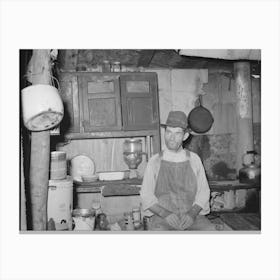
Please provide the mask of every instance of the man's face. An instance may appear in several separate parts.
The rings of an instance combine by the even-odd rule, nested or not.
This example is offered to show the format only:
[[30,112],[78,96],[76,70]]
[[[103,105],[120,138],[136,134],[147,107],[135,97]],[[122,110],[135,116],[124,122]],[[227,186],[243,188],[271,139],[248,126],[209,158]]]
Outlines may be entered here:
[[165,136],[165,143],[168,149],[174,151],[178,151],[181,146],[184,139],[184,131],[182,128],[178,127],[171,127],[167,126],[166,128],[164,138]]

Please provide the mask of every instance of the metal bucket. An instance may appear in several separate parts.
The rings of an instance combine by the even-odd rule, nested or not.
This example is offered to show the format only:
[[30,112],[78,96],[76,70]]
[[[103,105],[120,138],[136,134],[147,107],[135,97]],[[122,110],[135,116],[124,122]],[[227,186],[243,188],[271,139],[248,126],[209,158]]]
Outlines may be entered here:
[[73,224],[74,228],[72,229],[75,231],[90,231],[94,230],[95,226],[95,211],[92,209],[74,209],[72,212]]

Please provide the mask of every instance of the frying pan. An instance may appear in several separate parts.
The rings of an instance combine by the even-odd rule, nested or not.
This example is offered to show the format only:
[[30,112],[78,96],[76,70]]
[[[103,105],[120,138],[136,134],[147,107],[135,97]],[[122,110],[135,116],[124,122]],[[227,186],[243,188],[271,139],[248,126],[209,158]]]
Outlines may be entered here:
[[212,125],[214,121],[214,119],[210,111],[204,107],[202,105],[201,99],[201,95],[199,95],[198,102],[199,100],[199,105],[190,111],[188,118],[188,126],[193,132],[198,133],[205,133],[210,130]]

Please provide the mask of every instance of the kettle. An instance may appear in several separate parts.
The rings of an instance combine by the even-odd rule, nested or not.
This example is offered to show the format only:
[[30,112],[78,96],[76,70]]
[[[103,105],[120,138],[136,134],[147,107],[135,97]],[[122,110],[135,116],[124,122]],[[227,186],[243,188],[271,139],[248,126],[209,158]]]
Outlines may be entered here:
[[[261,170],[259,165],[257,164],[256,163],[256,156],[258,156],[258,154],[254,151],[247,151],[246,154],[244,154],[242,158],[243,164],[244,167],[239,170],[239,179],[240,183],[256,184],[260,184],[261,180]],[[244,163],[249,161],[247,160],[249,159],[252,158],[250,163],[250,160],[249,163]],[[253,154],[253,158],[252,156]]]

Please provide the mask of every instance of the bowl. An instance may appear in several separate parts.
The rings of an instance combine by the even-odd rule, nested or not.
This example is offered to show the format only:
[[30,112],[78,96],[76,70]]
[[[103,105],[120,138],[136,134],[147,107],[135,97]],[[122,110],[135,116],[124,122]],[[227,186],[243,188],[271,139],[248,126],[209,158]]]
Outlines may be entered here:
[[92,176],[97,173],[95,173],[95,164],[93,160],[93,159],[88,156],[81,154],[76,156],[71,159],[71,166],[70,173],[74,180],[79,182],[83,181],[82,176],[86,176],[90,175]]
[[108,181],[121,180],[129,178],[129,175],[130,171],[128,170],[124,170],[126,171],[113,171],[99,172],[99,180],[102,181]]
[[72,211],[72,216],[75,217],[86,217],[95,216],[95,211],[92,209],[85,209],[78,208],[73,210]]
[[99,176],[98,174],[94,174],[92,175],[83,175],[81,176],[84,183],[85,182],[94,182],[98,180]]

